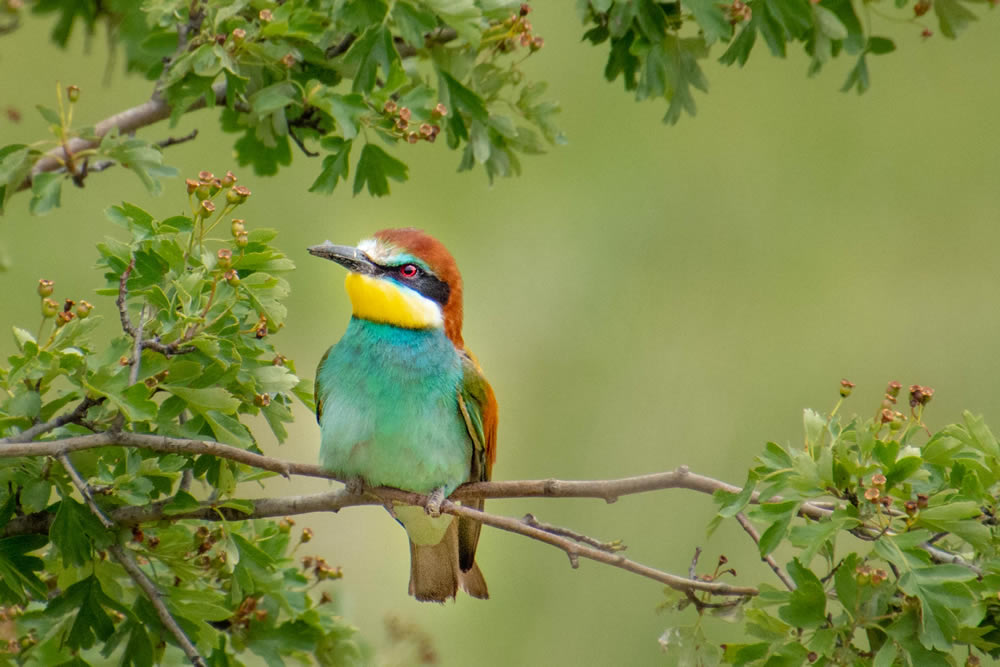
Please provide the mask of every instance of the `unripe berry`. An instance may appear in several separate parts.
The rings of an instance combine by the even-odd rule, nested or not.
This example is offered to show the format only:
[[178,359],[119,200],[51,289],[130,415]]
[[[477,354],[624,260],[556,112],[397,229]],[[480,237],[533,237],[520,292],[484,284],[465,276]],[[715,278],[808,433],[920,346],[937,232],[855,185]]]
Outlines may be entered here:
[[42,315],[46,318],[50,318],[56,315],[59,311],[59,304],[50,298],[44,298],[41,305]]
[[399,110],[399,118],[408,122],[411,117],[411,111],[406,107],[401,107]]
[[78,101],[80,94],[80,88],[76,85],[70,85],[67,89],[67,96],[70,102],[74,103]]
[[52,280],[40,279],[38,283],[37,292],[41,297],[46,297],[50,296],[53,292],[54,287],[54,283]]
[[281,62],[285,67],[290,69],[295,65],[296,59],[293,53],[290,52],[281,58]]
[[224,278],[230,286],[235,287],[240,284],[240,279],[236,270],[230,269],[224,274]]
[[193,179],[186,179],[185,182],[187,193],[189,195],[195,193],[199,185],[199,182]]
[[300,540],[302,543],[307,543],[311,541],[314,535],[314,534],[311,528],[305,527],[302,532]]
[[260,21],[264,23],[267,23],[273,20],[273,15],[271,11],[267,9],[264,9],[259,12],[258,16]]
[[211,188],[210,183],[206,182],[202,182],[198,184],[195,193],[197,199],[202,200],[207,200],[211,195]]
[[540,50],[544,45],[544,39],[541,37],[535,37],[532,41],[529,49],[533,52]]
[[531,7],[526,3],[522,3],[520,6],[519,13],[521,17],[526,16],[531,11]]
[[390,114],[394,114],[398,108],[397,103],[391,99],[386,101],[383,108],[384,112]]
[[76,307],[76,314],[81,320],[87,317],[93,309],[93,305],[85,300],[82,300]]
[[231,36],[235,44],[241,44],[245,39],[246,35],[246,31],[241,28],[237,28],[232,31]]
[[248,235],[245,231],[236,236],[235,241],[236,246],[240,248],[244,248],[249,244]]
[[845,398],[849,396],[856,385],[846,379],[842,379],[840,383],[840,395]]
[[200,181],[205,183],[210,182],[214,178],[214,174],[212,172],[205,170],[199,172],[198,176]]
[[242,219],[233,219],[231,225],[231,232],[234,238],[241,234],[245,233],[245,221]]
[[442,103],[438,103],[434,108],[431,113],[432,119],[440,119],[448,114],[448,110]]
[[207,199],[202,201],[199,207],[198,212],[198,216],[202,218],[207,218],[211,216],[215,211],[215,206],[211,200],[207,200]]
[[76,316],[71,312],[67,311],[63,311],[58,313],[56,320],[56,326],[61,327],[73,320]]
[[419,135],[415,132],[409,132],[406,138],[408,143],[413,144],[417,143],[420,139]]
[[268,393],[264,393],[255,395],[254,400],[254,404],[259,407],[267,407],[271,402],[271,398]]
[[232,251],[227,248],[220,248],[217,252],[217,264],[219,268],[225,269],[229,269],[231,265],[232,255]]
[[235,184],[238,179],[233,173],[232,171],[227,171],[225,175],[221,179],[222,186],[226,187],[230,187]]
[[901,384],[896,381],[891,381],[887,386],[886,393],[894,398],[898,397],[901,388]]

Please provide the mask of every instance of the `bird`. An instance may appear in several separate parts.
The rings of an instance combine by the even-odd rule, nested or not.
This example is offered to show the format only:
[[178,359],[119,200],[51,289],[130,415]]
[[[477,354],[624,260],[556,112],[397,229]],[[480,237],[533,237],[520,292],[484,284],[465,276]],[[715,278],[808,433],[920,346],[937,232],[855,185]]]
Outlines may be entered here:
[[[468,351],[462,338],[463,284],[455,260],[441,242],[417,228],[382,229],[353,247],[326,243],[308,248],[309,254],[334,261],[349,271],[344,284],[352,306],[352,316],[343,337],[328,349],[318,365],[315,384],[316,412],[321,434],[320,465],[356,488],[385,485],[430,496],[426,509],[394,503],[390,510],[408,533],[411,562],[408,593],[420,601],[444,602],[462,589],[475,598],[489,598],[486,582],[475,560],[481,525],[475,520],[439,513],[440,502],[463,483],[490,480],[496,455],[498,412],[496,397],[476,358]],[[482,511],[485,502],[480,498],[465,504]]]

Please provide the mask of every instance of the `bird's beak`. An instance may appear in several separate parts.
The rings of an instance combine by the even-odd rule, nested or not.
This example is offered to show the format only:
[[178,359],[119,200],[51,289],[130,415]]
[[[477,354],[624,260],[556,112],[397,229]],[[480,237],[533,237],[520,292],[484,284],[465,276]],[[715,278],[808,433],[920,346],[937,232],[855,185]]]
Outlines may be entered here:
[[313,255],[334,261],[354,273],[371,275],[375,274],[378,267],[364,252],[357,248],[349,246],[336,245],[327,241],[320,245],[308,247],[308,252]]

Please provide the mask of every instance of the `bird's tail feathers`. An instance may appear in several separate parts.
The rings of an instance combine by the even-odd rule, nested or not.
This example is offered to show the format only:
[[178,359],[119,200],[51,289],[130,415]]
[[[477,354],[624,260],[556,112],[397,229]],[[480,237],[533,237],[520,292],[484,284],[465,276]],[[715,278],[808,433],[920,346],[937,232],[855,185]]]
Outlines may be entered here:
[[459,588],[476,598],[488,599],[487,585],[478,566],[474,563],[468,571],[463,572],[459,566],[457,521],[453,521],[447,530],[442,541],[435,545],[417,545],[410,541],[411,567],[409,594],[421,601],[443,602],[450,598],[454,598]]

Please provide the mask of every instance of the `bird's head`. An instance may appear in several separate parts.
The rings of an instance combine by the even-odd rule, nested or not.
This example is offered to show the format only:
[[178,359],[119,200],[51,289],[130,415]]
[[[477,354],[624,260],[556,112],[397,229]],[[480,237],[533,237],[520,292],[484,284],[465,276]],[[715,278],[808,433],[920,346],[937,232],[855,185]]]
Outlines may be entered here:
[[307,248],[311,255],[331,259],[349,270],[345,286],[352,303],[354,317],[411,329],[442,328],[456,346],[462,349],[462,286],[461,277],[451,254],[439,241],[416,228],[385,229],[360,242],[357,247],[336,245],[329,242]]

